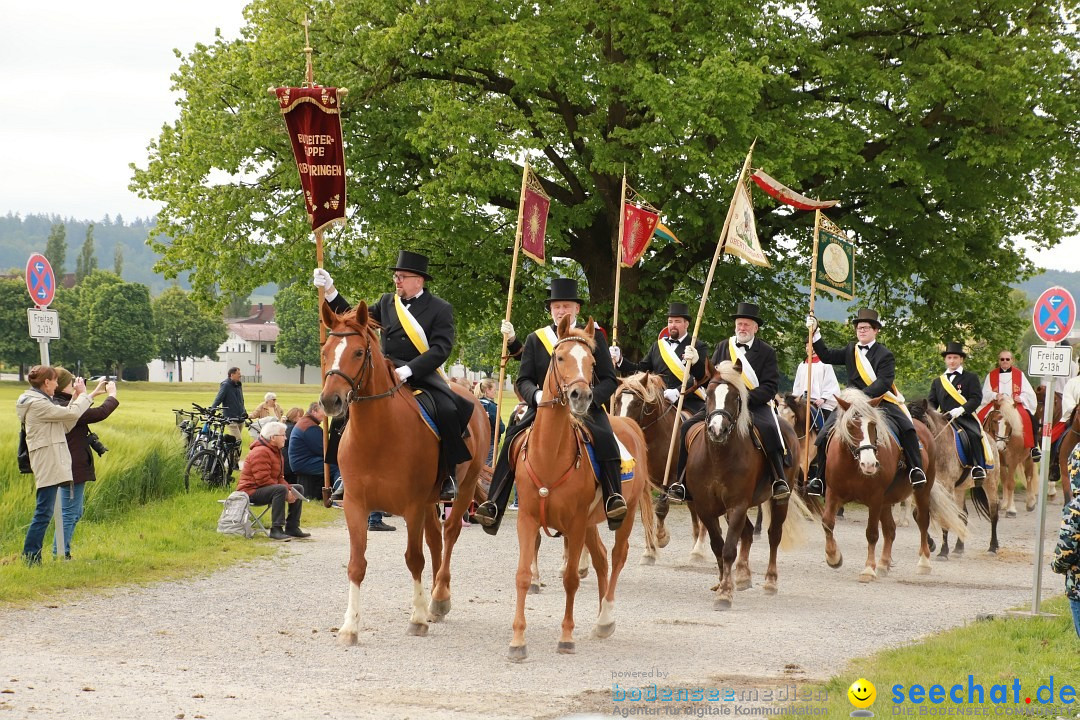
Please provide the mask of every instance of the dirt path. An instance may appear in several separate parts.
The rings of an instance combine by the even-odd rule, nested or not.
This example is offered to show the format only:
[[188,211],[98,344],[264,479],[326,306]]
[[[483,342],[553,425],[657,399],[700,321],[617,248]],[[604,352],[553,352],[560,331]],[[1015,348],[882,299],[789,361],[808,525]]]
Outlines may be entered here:
[[[527,600],[529,661],[516,665],[505,660],[512,620],[517,543],[511,518],[496,539],[474,527],[463,530],[456,557],[453,611],[423,639],[405,635],[412,588],[403,562],[404,532],[372,534],[359,648],[343,649],[333,637],[346,605],[347,536],[343,523],[319,530],[312,541],[286,543],[277,556],[200,579],[118,591],[50,608],[0,611],[0,718],[308,718],[320,717],[401,718],[554,718],[581,711],[612,716],[614,687],[662,686],[779,688],[830,677],[852,656],[907,643],[924,635],[972,621],[978,615],[1029,603],[1036,518],[1033,513],[999,523],[1002,550],[996,557],[985,554],[990,528],[976,518],[966,558],[935,563],[931,576],[915,575],[916,530],[900,528],[894,555],[898,565],[888,578],[865,586],[856,582],[865,552],[865,512],[854,506],[837,529],[846,564],[837,571],[825,566],[821,529],[810,525],[806,544],[779,557],[780,594],[769,598],[760,591],[768,541],[755,543],[751,556],[756,587],[737,594],[731,611],[714,611],[710,589],[717,577],[713,560],[689,562],[689,518],[681,506],[668,517],[674,538],[653,568],[636,565],[643,545],[637,528],[617,604],[617,631],[606,641],[588,637],[596,606],[594,579],[584,579],[578,598],[576,655],[555,654],[563,606],[559,548],[547,541],[540,554],[545,591]],[[1048,507],[1047,538],[1055,533],[1060,505]],[[1057,576],[1044,575],[1044,596],[1062,591]]]

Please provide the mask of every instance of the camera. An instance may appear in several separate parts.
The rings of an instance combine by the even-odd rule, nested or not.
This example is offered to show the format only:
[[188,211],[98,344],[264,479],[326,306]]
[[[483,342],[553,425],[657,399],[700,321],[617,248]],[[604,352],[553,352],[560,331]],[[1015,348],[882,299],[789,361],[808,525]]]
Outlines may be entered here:
[[87,440],[89,445],[99,457],[104,455],[108,450],[96,433],[90,431],[87,435]]

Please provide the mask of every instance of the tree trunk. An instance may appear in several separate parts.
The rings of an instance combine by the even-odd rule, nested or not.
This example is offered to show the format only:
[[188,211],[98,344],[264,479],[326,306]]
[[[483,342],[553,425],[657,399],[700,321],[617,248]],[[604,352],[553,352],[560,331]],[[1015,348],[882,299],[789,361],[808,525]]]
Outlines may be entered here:
[[299,366],[300,368],[300,375],[299,380],[300,384],[304,384],[305,370],[305,363],[301,362]]
[[174,359],[176,360],[177,374],[177,381],[181,383],[183,382],[182,375],[182,362],[183,358],[178,356]]
[[26,365],[20,362],[19,365],[19,380],[20,384],[25,382],[25,373]]

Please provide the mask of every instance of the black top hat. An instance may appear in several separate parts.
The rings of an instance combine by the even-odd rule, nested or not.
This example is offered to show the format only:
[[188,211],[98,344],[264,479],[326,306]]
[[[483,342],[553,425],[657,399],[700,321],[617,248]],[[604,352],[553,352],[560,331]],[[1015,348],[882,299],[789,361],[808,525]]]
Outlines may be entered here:
[[752,320],[760,326],[764,323],[759,316],[759,305],[752,303],[740,302],[735,313],[731,315],[731,319],[747,318]]
[[550,284],[549,297],[545,302],[545,307],[550,307],[550,303],[554,301],[569,301],[576,302],[580,304],[584,302],[578,295],[578,284],[576,279],[566,278],[553,278]]
[[396,264],[390,268],[392,270],[410,272],[421,276],[430,281],[432,277],[428,272],[429,259],[424,255],[404,250],[400,250]]
[[877,312],[868,308],[861,308],[852,319],[852,324],[856,326],[861,322],[868,322],[877,329],[880,330],[882,326]]
[[668,309],[667,317],[680,317],[685,318],[688,322],[692,320],[687,304],[680,302],[671,302]]
[[963,359],[967,357],[967,355],[962,344],[957,342],[951,341],[947,343],[945,350],[940,353],[943,357],[950,354],[960,355]]

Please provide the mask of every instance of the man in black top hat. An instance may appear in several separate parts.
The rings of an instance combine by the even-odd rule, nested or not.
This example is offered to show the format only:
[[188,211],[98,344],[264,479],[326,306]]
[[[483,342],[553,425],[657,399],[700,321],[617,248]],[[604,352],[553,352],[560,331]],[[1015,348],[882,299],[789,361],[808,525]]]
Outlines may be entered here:
[[[407,381],[412,387],[428,391],[434,401],[440,438],[440,472],[444,472],[439,500],[450,501],[456,496],[456,485],[453,475],[456,466],[472,458],[462,436],[474,409],[473,403],[452,392],[440,368],[449,356],[455,337],[454,315],[451,305],[424,288],[425,282],[432,279],[428,272],[428,257],[404,250],[399,253],[396,265],[392,267],[395,292],[383,294],[377,301],[369,306],[369,316],[381,326],[381,345],[383,353],[394,362],[399,381]],[[312,284],[325,289],[325,299],[331,309],[340,314],[348,311],[352,306],[335,290],[332,278],[325,269],[315,268]]]
[[[534,421],[551,360],[558,324],[566,316],[573,317],[576,324],[583,301],[578,296],[576,279],[556,278],[551,281],[549,296],[545,303],[554,323],[538,329],[527,337],[521,357],[520,369],[515,385],[521,397],[529,406],[526,414],[508,429],[497,459],[487,501],[480,505],[473,517],[489,535],[497,534],[512,489],[514,478],[509,456],[509,448],[516,437]],[[584,421],[591,435],[595,454],[601,469],[600,485],[604,496],[609,529],[615,530],[620,527],[627,511],[626,504],[621,492],[621,461],[618,446],[604,406],[616,388],[617,380],[604,334],[598,331],[595,335],[593,397],[592,404]]]
[[[667,334],[659,338],[641,362],[634,363],[624,358],[619,347],[613,345],[609,350],[618,375],[625,376],[640,372],[648,372],[660,375],[665,383],[664,397],[673,405],[677,404],[680,389],[689,388],[703,380],[705,375],[705,359],[708,353],[707,345],[699,340],[691,347],[689,331],[691,318],[687,304],[680,302],[671,302],[667,318]],[[693,415],[705,408],[704,392],[700,389],[685,396],[683,408]],[[691,364],[690,377],[684,386],[682,380],[684,365],[688,360]]]
[[[719,343],[711,359],[715,366],[726,360],[742,360],[743,378],[749,389],[748,408],[754,426],[758,433],[773,477],[772,493],[775,500],[785,500],[791,493],[784,475],[784,450],[773,400],[778,390],[779,370],[775,349],[755,336],[761,324],[758,305],[741,301],[731,318],[735,321],[735,335]],[[683,475],[686,463],[685,434],[692,425],[705,420],[705,412],[703,410],[683,424],[683,440],[680,444],[680,458],[677,482],[669,488],[668,495],[678,501],[686,498]]]
[[[926,482],[926,477],[921,465],[921,451],[918,437],[904,403],[904,399],[895,388],[895,360],[892,352],[875,340],[882,326],[876,311],[863,307],[852,320],[857,340],[840,349],[831,349],[826,346],[817,327],[817,320],[813,315],[807,316],[807,326],[813,330],[813,347],[821,361],[836,365],[844,364],[848,371],[849,385],[861,390],[871,398],[882,398],[883,402],[878,406],[897,430],[908,467],[911,484],[916,487]],[[816,469],[812,469],[812,476],[806,486],[809,495],[823,495],[827,441],[838,413],[833,413],[816,438],[817,452]]]
[[942,353],[947,371],[932,382],[928,399],[934,408],[950,417],[950,422],[964,431],[968,438],[971,452],[971,475],[977,486],[981,486],[986,477],[986,460],[982,442],[982,427],[975,414],[981,402],[982,396],[981,382],[976,374],[965,371],[963,365],[966,355],[962,345],[956,342],[949,342]]

